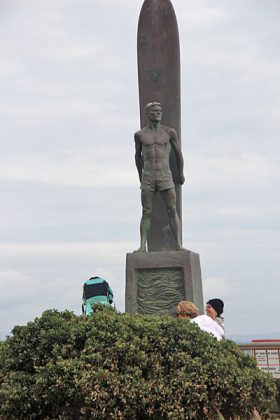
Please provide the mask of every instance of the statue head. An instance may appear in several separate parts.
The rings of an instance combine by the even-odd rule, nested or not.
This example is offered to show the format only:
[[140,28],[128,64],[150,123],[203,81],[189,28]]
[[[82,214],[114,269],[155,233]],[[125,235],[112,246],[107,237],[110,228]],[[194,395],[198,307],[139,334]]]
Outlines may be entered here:
[[150,121],[154,121],[157,122],[161,121],[162,112],[162,108],[160,103],[156,102],[151,102],[146,105],[145,110],[147,116]]

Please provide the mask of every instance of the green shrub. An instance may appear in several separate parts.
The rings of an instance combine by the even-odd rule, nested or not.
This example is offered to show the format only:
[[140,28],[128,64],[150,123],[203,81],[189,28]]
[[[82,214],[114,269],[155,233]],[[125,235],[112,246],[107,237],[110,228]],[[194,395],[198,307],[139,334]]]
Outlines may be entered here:
[[270,404],[275,394],[272,378],[258,369],[255,360],[241,352],[234,343],[226,340],[220,342],[187,321],[164,317],[118,314],[110,308],[97,306],[94,315],[90,317],[77,316],[67,311],[61,313],[54,310],[46,311],[38,318],[24,326],[13,328],[13,335],[0,344],[0,418],[17,419],[52,419],[57,418],[76,419],[80,418],[97,419],[202,419],[217,418],[217,411],[225,417],[239,415],[243,420],[248,418],[255,407],[267,419]]
[[279,409],[280,407],[280,379],[277,379],[275,380],[277,392],[276,395],[276,401],[278,405]]

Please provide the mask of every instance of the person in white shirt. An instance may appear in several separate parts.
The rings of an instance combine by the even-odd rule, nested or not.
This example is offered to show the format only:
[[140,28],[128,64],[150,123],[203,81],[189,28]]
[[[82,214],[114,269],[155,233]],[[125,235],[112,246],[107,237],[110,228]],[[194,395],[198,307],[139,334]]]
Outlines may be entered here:
[[224,330],[224,319],[221,315],[223,312],[224,307],[224,303],[221,299],[215,298],[216,299],[211,299],[207,302],[205,310],[206,310],[206,314],[216,321]]
[[218,339],[216,340],[221,340],[224,336],[224,329],[217,320],[223,312],[224,304],[221,299],[216,298],[214,299],[210,299],[207,303],[205,309],[206,315],[200,315],[192,319],[190,322],[195,323],[200,327],[200,329],[212,335]]

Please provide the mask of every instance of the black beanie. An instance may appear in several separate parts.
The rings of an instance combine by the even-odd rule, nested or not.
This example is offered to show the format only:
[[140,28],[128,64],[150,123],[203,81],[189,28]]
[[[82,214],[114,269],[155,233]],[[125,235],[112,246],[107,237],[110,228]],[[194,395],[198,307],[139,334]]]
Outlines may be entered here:
[[222,300],[217,298],[213,299],[211,299],[206,303],[212,306],[215,310],[216,311],[218,316],[220,316],[223,312],[224,304]]

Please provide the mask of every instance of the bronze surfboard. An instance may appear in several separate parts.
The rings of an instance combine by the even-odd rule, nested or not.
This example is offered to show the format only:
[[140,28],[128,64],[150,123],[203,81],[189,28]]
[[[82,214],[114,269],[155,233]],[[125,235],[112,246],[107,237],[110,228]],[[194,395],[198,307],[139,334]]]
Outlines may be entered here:
[[[162,124],[176,129],[180,142],[181,129],[180,76],[180,56],[179,39],[177,22],[174,10],[170,0],[145,0],[142,6],[139,18],[137,40],[138,73],[140,108],[140,123],[142,129],[147,123],[147,119],[145,113],[145,107],[147,103],[156,101],[161,103],[163,109]],[[156,192],[152,216],[151,231],[148,240],[148,251],[158,251],[175,249],[175,242],[169,224],[167,212],[164,204],[159,193]],[[176,189],[177,199],[177,211],[182,224],[181,197],[181,187],[179,180],[177,165],[175,156],[172,152],[169,160]]]

